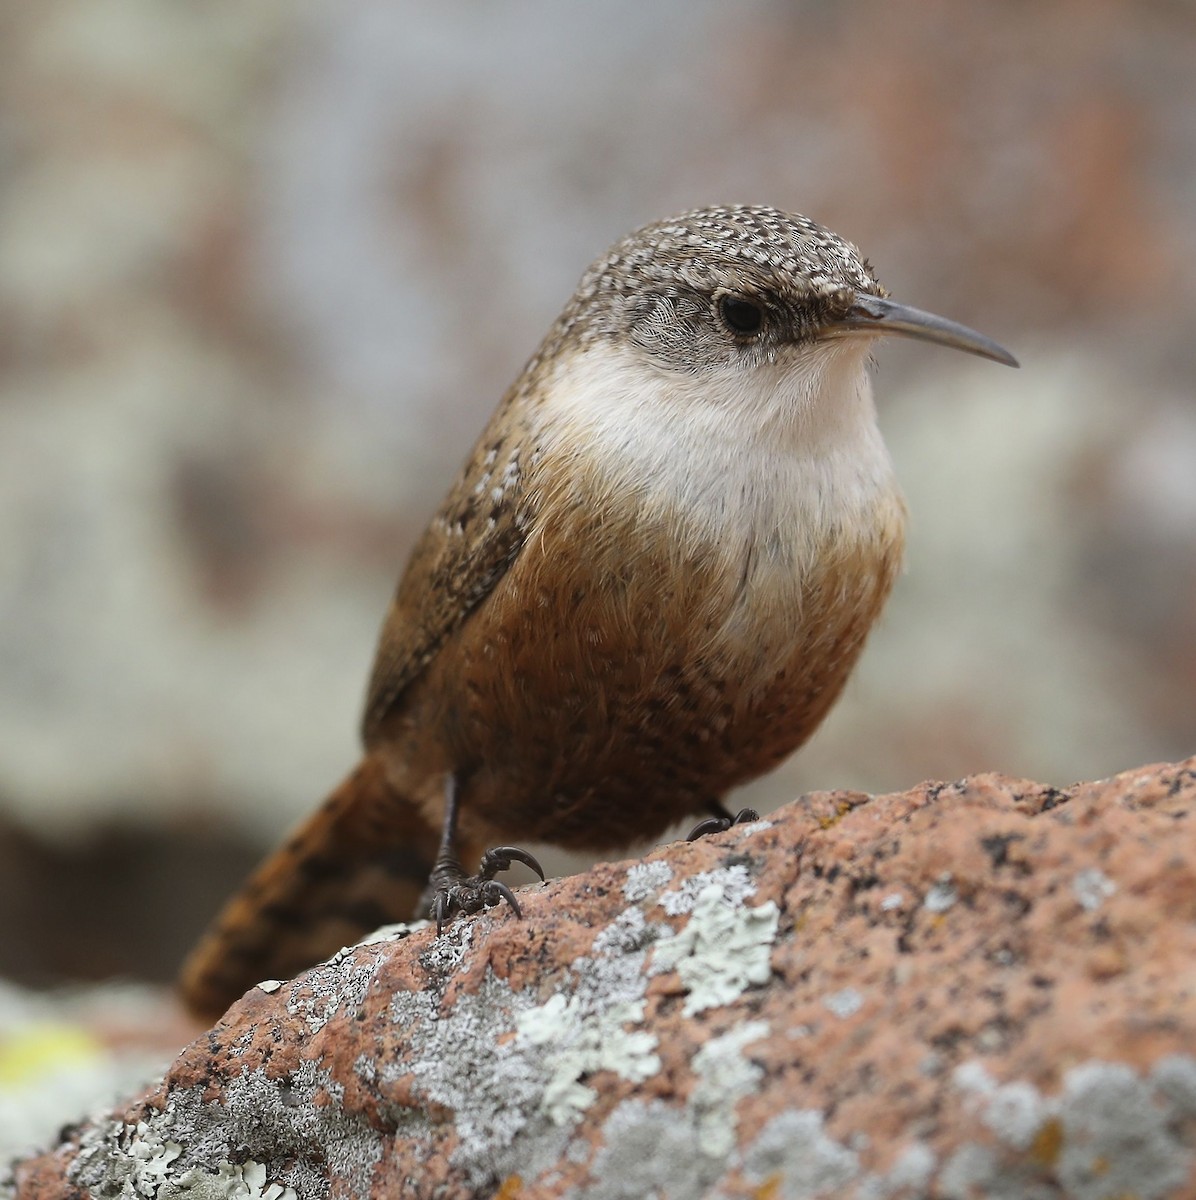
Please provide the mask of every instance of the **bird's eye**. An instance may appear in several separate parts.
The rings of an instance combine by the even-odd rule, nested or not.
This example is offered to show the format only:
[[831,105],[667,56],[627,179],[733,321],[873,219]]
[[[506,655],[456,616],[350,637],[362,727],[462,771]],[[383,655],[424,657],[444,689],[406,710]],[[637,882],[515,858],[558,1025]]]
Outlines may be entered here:
[[762,307],[754,301],[731,295],[725,295],[719,299],[719,310],[722,318],[731,331],[742,336],[752,336],[760,332],[764,323],[764,313]]

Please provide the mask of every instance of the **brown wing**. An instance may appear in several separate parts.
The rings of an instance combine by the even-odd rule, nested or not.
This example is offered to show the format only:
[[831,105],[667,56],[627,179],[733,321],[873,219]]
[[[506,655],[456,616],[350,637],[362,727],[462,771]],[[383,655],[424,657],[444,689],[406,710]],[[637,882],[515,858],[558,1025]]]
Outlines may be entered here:
[[[488,595],[518,556],[533,515],[528,489],[524,485],[524,445],[515,432],[505,435],[490,429],[481,440],[452,490],[417,544],[401,578],[382,631],[369,687],[363,723],[364,739],[368,747],[381,722],[402,702],[404,693],[446,641]],[[513,426],[508,408],[506,428]]]

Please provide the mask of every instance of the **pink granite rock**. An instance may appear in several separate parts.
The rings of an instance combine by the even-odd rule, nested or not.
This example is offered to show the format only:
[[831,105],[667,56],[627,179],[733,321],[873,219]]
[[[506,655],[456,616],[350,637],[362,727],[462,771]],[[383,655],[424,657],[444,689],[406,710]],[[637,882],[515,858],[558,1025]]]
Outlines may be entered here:
[[1196,759],[1062,790],[990,775],[883,796],[828,792],[805,797],[758,823],[522,892],[523,922],[504,909],[457,923],[438,940],[431,929],[390,931],[285,984],[254,989],[177,1059],[163,1082],[116,1112],[65,1131],[59,1146],[17,1166],[10,1192],[23,1200],[81,1196],[307,1199],[326,1196],[662,1198],[721,1197],[1140,1197],[1196,1197]]

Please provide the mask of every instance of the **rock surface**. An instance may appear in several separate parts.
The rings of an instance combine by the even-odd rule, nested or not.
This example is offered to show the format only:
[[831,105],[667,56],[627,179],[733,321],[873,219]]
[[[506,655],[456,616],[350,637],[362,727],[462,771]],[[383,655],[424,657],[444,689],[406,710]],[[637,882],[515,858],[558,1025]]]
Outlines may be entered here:
[[392,929],[289,982],[255,988],[177,1059],[163,1082],[118,1111],[64,1131],[59,1146],[18,1165],[9,1189],[22,1200],[69,1196],[309,1198],[329,1196],[662,1198],[721,1197],[1139,1197],[1196,1197],[1196,758],[1062,791],[993,774],[884,796],[829,792],[807,796],[758,823],[522,892],[523,922],[500,910],[457,923],[438,940],[431,929]]

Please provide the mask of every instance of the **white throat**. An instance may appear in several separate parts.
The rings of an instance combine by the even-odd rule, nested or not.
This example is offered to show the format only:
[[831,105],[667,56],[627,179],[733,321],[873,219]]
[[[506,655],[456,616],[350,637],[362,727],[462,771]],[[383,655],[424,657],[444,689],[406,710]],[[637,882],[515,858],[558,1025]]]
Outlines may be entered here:
[[541,431],[544,453],[568,455],[588,478],[600,480],[615,501],[637,500],[645,517],[668,517],[679,531],[734,550],[745,542],[763,544],[794,568],[806,564],[831,538],[867,536],[879,513],[901,505],[890,458],[879,433],[867,364],[867,342],[844,339],[804,349],[800,357],[754,367],[732,366],[690,375],[663,369],[634,347],[593,346],[561,363],[546,387]]

